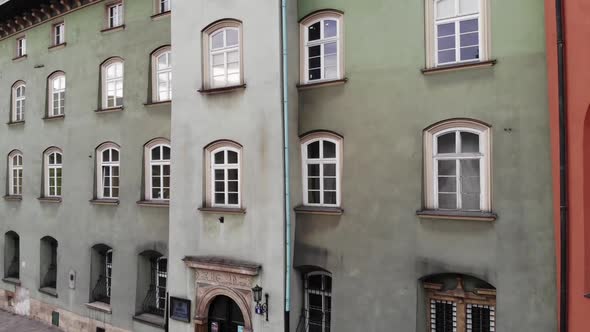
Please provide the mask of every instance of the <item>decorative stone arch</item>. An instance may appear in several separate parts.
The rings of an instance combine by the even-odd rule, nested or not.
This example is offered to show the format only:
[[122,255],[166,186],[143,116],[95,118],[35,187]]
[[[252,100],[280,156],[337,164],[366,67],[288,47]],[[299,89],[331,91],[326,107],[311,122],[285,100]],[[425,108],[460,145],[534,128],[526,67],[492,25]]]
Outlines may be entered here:
[[231,299],[237,304],[241,311],[244,319],[244,332],[253,332],[251,311],[252,309],[246,293],[242,292],[223,286],[211,286],[206,288],[202,296],[199,300],[196,310],[195,323],[196,324],[195,331],[198,332],[207,332],[209,308],[213,301],[219,296],[226,296]]

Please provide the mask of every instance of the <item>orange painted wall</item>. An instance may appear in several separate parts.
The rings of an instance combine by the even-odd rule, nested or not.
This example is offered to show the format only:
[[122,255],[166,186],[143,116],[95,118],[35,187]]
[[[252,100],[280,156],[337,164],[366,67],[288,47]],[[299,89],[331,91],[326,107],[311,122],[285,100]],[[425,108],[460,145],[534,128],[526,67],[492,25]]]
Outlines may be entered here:
[[[569,287],[569,312],[568,319],[570,332],[590,332],[588,317],[590,313],[590,299],[583,295],[590,293],[590,225],[586,226],[585,218],[590,224],[590,117],[588,112],[590,105],[590,46],[590,0],[564,0],[566,81],[568,141],[568,158],[569,252],[569,271],[568,275]],[[558,109],[557,54],[555,7],[555,0],[545,0],[546,12],[547,59],[548,71],[548,96],[551,126],[551,141],[553,172],[555,232],[558,268],[560,263],[559,210],[559,142]],[[560,286],[559,269],[558,269],[558,290]]]

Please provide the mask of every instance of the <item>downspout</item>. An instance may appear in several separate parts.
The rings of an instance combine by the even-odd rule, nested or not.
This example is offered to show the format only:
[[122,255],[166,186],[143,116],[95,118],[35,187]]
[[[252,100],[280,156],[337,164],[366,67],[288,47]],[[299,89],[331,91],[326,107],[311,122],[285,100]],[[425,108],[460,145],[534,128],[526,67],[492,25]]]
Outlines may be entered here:
[[287,18],[287,0],[281,0],[282,41],[282,69],[283,105],[284,161],[284,191],[285,227],[285,295],[284,322],[284,328],[285,332],[290,330],[291,272],[291,220],[290,187],[290,171],[289,138],[289,109],[288,86],[288,67]]
[[559,120],[560,176],[560,277],[560,332],[568,332],[568,228],[568,213],[567,201],[568,197],[567,174],[567,121],[565,69],[564,59],[565,53],[564,27],[563,14],[563,0],[555,0],[556,10],[557,45],[558,67],[558,86]]

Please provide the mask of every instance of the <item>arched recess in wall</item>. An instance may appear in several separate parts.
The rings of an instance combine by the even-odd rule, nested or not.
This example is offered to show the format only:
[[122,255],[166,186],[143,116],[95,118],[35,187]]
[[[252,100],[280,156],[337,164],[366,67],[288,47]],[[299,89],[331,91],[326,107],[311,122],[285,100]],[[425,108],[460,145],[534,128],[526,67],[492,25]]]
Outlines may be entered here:
[[590,149],[590,106],[586,112],[583,131],[583,175],[584,173],[583,182],[583,201],[584,207],[583,213],[584,219],[583,223],[584,241],[584,294],[588,297],[590,294],[590,226],[588,225],[590,222],[590,174]]

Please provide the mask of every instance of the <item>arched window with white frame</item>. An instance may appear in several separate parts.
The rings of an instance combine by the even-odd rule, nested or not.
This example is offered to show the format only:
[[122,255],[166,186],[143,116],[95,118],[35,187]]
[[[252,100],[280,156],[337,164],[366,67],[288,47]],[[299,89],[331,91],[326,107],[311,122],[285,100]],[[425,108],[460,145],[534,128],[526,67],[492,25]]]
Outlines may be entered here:
[[232,208],[241,208],[241,154],[242,146],[235,142],[227,140],[222,140],[213,143],[206,147],[207,179],[207,196],[207,205],[211,207]]
[[59,148],[54,147],[47,149],[44,153],[44,177],[45,181],[44,186],[44,197],[50,197],[58,198],[62,196],[63,158],[62,152]]
[[102,64],[102,97],[103,109],[119,108],[123,107],[124,85],[124,63],[122,59],[117,57],[115,57],[108,60]]
[[203,31],[203,39],[204,49],[203,60],[205,65],[204,78],[204,88],[211,89],[243,85],[242,44],[242,23],[236,20],[222,20],[211,25]]
[[426,129],[424,134],[425,148],[425,204],[427,209],[439,210],[472,211],[483,211],[487,212],[491,211],[490,178],[490,157],[491,153],[490,126],[477,121],[466,119],[456,119],[438,123]]
[[303,185],[303,197],[304,205],[313,206],[339,207],[341,203],[341,188],[342,152],[342,137],[336,134],[329,132],[315,132],[302,137],[301,142]]
[[8,168],[9,172],[8,183],[8,196],[22,196],[23,166],[23,155],[21,151],[17,150],[13,150],[8,156]]
[[119,199],[120,173],[120,148],[117,144],[110,142],[101,144],[96,150],[97,170],[96,182],[97,180],[97,199]]
[[145,149],[146,162],[145,197],[146,200],[163,200],[168,201],[170,198],[170,179],[171,149],[169,140],[159,138],[161,139],[155,139],[146,144]]
[[57,72],[48,77],[48,89],[49,87],[48,96],[48,109],[47,116],[50,117],[63,116],[65,113],[65,106],[66,78],[65,73],[61,72]]
[[172,98],[172,58],[170,46],[166,46],[159,49],[152,54],[152,71],[153,75],[152,82],[152,100],[155,102],[159,102],[170,101]]
[[314,13],[304,18],[300,23],[301,40],[305,43],[301,47],[301,80],[303,84],[316,83],[327,81],[343,79],[344,75],[343,34],[343,13],[332,10],[326,10]]
[[22,81],[18,81],[13,85],[12,90],[12,108],[11,106],[12,111],[11,122],[21,122],[25,120],[26,93],[26,83]]
[[304,278],[305,290],[305,332],[327,332],[331,331],[332,287],[332,278],[330,273],[322,271],[306,273]]

